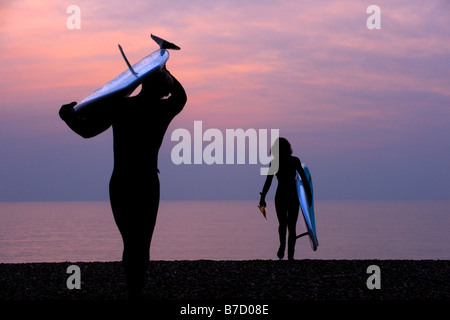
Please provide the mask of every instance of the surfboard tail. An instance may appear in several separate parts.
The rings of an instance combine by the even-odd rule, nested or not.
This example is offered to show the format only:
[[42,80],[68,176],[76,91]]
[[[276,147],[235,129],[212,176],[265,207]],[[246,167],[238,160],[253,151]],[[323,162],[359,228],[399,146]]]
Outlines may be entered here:
[[151,38],[159,45],[161,49],[167,49],[176,50],[180,50],[180,47],[168,41],[156,36],[152,34],[151,33]]
[[[315,227],[314,214],[314,210],[313,203],[309,204],[307,198],[303,183],[300,176],[298,172],[296,174],[296,184],[300,205],[305,223],[307,230],[307,232],[297,236],[297,239],[303,236],[308,235],[312,249],[316,252],[318,245],[317,236]],[[312,182],[310,176],[309,170],[304,166],[305,173],[309,181],[304,183],[310,183],[310,187],[312,191]]]

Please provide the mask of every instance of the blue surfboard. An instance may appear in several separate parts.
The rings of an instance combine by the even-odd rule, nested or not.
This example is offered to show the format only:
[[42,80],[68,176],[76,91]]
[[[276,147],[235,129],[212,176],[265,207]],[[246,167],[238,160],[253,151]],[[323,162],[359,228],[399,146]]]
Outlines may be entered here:
[[169,58],[169,53],[167,49],[179,50],[180,48],[172,43],[158,37],[151,35],[152,38],[161,48],[148,55],[135,64],[131,65],[124,53],[121,46],[117,45],[128,68],[116,77],[99,88],[85,98],[78,104],[74,107],[74,111],[85,110],[90,110],[103,102],[116,98],[127,97],[146,79],[156,72],[163,68]]
[[[314,206],[313,191],[313,187],[311,175],[309,169],[303,165],[304,172],[308,181],[307,182],[303,182],[298,172],[296,174],[296,181],[297,191],[299,199],[302,212],[307,230],[308,231],[297,236],[297,238],[302,237],[300,236],[308,235],[310,240],[311,246],[314,251],[316,251],[319,244],[318,242],[315,221]],[[312,195],[312,199],[311,203],[308,202],[305,190],[303,183],[309,183]]]

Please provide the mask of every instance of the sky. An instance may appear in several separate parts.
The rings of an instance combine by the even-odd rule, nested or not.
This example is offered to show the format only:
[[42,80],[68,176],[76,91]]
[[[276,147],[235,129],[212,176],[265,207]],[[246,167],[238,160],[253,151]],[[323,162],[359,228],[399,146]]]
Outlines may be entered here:
[[[159,163],[162,200],[258,200],[265,177],[259,174],[261,164],[173,164],[171,152],[178,142],[171,140],[171,133],[183,127],[193,133],[194,121],[202,121],[203,129],[214,128],[225,134],[227,129],[276,129],[291,142],[294,152],[311,170],[316,200],[450,200],[450,89],[450,2],[443,0],[362,1],[358,0],[323,1],[286,0],[218,1],[151,0],[107,1],[16,0],[0,2],[0,201],[72,201],[107,200],[109,180],[113,166],[111,129],[91,139],[84,139],[72,132],[57,115],[62,104],[80,100],[127,68],[116,45],[121,44],[132,64],[158,48],[149,36],[153,33],[180,46],[181,50],[172,52],[167,67],[185,88],[189,99],[185,107],[169,126],[160,152]],[[369,29],[366,23],[371,14],[365,11],[372,3],[380,7],[380,29]],[[67,22],[73,13],[66,10],[72,4],[80,8],[80,29],[69,29]],[[267,199],[273,197],[276,186],[275,181]]]

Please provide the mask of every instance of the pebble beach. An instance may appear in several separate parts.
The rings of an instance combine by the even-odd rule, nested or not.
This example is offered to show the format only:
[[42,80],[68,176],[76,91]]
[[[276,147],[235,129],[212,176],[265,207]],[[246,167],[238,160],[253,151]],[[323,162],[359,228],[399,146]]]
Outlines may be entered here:
[[[450,260],[298,260],[294,261],[258,260],[239,261],[189,260],[187,261],[150,261],[144,293],[144,301],[166,305],[172,302],[180,306],[181,303],[199,304],[207,302],[227,301],[235,303],[286,303],[290,305],[303,302],[388,301],[433,302],[450,300],[449,282],[450,278]],[[0,298],[1,302],[39,301],[43,302],[58,301],[72,302],[81,301],[93,301],[116,302],[127,301],[127,290],[121,262],[65,262],[63,263],[40,263],[0,264]],[[71,264],[80,267],[81,284],[80,289],[68,289],[66,282],[70,274],[66,270]],[[379,266],[379,289],[370,289],[367,284],[368,279],[372,274],[367,272],[368,266]]]
[[[450,260],[309,260],[283,261],[269,260],[229,261],[196,260],[198,261],[151,261],[144,293],[145,300],[191,300],[242,299],[265,300],[363,300],[367,299],[420,300],[450,300],[449,282],[450,278]],[[126,285],[121,262],[66,262],[62,263],[40,263],[0,264],[0,300],[61,300],[117,300],[126,299]],[[68,290],[66,283],[68,277],[67,268],[71,265],[80,266],[81,276],[81,289]],[[380,289],[368,289],[366,282],[370,274],[366,269],[371,265],[377,265],[380,269]]]

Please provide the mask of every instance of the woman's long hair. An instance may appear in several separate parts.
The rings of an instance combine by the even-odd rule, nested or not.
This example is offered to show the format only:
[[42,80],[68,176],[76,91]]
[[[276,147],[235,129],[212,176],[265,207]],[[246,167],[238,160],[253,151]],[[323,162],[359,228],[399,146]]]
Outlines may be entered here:
[[282,137],[280,137],[273,143],[271,150],[271,154],[276,158],[280,158],[278,157],[284,158],[288,156],[291,156],[293,152],[291,145],[287,139]]

